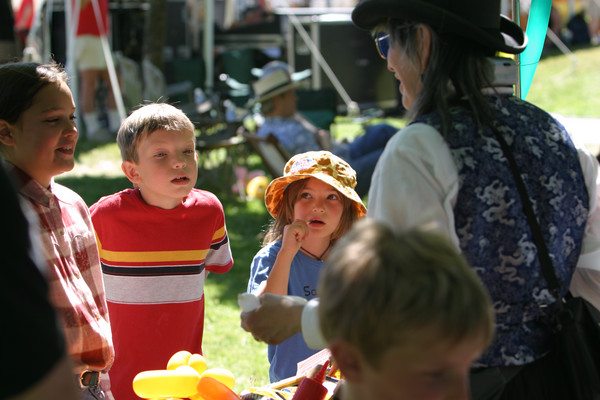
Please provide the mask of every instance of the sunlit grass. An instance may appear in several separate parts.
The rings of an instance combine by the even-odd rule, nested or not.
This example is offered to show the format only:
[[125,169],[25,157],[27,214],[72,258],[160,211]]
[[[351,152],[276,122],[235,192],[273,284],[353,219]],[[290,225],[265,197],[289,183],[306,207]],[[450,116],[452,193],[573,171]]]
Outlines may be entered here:
[[548,111],[568,116],[591,117],[600,117],[600,46],[576,50],[572,57],[556,53],[543,57],[537,68],[529,91],[526,99]]

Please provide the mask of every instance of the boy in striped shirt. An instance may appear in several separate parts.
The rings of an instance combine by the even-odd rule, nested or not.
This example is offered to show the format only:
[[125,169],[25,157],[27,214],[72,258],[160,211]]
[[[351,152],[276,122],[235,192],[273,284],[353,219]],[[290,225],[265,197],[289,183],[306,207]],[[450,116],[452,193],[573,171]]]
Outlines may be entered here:
[[121,125],[117,138],[123,161],[122,170],[135,187],[102,198],[90,208],[99,250],[115,349],[115,360],[110,373],[113,394],[120,400],[138,399],[132,389],[132,381],[136,374],[144,370],[163,369],[171,355],[182,349],[201,354],[204,313],[203,287],[208,272],[225,273],[233,266],[222,204],[213,193],[194,188],[197,176],[194,126],[186,115],[178,109],[168,104],[149,104],[135,111]]

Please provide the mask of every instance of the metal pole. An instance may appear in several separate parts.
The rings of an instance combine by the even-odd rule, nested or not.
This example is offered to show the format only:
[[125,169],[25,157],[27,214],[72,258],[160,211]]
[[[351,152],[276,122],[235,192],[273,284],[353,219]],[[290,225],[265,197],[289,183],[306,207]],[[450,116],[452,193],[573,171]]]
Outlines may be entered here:
[[50,29],[52,21],[53,7],[53,1],[46,1],[46,16],[44,20],[43,31],[43,55],[42,59],[44,63],[48,63],[51,58],[51,29]]
[[309,48],[311,53],[327,76],[346,105],[348,110],[348,114],[351,115],[357,114],[359,110],[357,103],[352,101],[348,94],[339,81],[324,58],[317,45],[312,40],[298,19],[295,15],[289,15],[290,21],[305,43]]
[[286,30],[285,35],[287,46],[287,61],[289,66],[296,72],[296,63],[295,50],[296,52],[294,37],[294,30],[290,24],[289,16],[285,15],[281,18],[285,18],[285,22],[284,26]]
[[[126,113],[115,67],[112,56],[107,37],[109,32],[104,32],[100,37],[104,57],[106,62],[109,75],[109,79],[117,109],[121,121],[127,117]],[[92,4],[94,11],[96,22],[100,32],[104,31],[103,30],[102,14],[97,0],[92,0]]]
[[[322,78],[321,69],[317,60],[315,56],[311,53],[312,84],[312,89],[321,89],[322,85]],[[320,22],[314,17],[311,23],[311,40],[319,46],[320,44]]]
[[[517,81],[515,87],[515,93],[516,97],[521,98],[521,84],[520,61],[520,55],[515,53],[515,60],[517,67]],[[513,21],[520,26],[520,7],[519,0],[512,0],[512,8],[511,12]]]
[[205,85],[205,89],[206,93],[212,94],[214,85],[214,56],[213,52],[214,48],[214,0],[205,0],[204,27],[203,50],[206,70]]
[[[81,2],[80,0],[74,1],[74,8],[73,10],[71,0],[65,0],[64,4],[65,10],[65,25],[67,30],[66,39],[66,69],[71,81],[71,88],[73,99],[79,99],[79,78],[75,64],[74,53],[74,40],[79,24],[79,18]],[[77,119],[81,117],[81,111],[80,107],[77,107],[76,112]]]

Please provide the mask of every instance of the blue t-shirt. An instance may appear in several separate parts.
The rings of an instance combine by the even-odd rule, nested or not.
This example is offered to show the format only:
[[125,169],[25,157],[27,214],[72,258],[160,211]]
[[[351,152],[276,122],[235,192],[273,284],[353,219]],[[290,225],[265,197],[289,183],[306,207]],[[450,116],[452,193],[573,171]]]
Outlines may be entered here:
[[[301,334],[297,334],[276,346],[268,345],[268,359],[270,363],[269,376],[271,382],[276,382],[296,375],[297,363],[304,360],[318,351],[307,347]],[[317,288],[319,275],[324,262],[313,259],[299,250],[291,263],[287,294],[301,297],[309,300],[317,296]],[[251,272],[247,291],[254,294],[261,283],[267,279],[275,262],[277,255],[281,249],[281,239],[264,247],[255,255],[251,267]]]

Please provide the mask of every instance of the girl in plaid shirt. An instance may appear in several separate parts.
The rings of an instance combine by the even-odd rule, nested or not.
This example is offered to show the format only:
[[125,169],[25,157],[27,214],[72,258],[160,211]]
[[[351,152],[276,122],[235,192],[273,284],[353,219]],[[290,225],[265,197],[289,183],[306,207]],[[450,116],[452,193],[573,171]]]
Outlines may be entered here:
[[[74,168],[74,152],[78,137],[75,121],[75,106],[71,92],[68,86],[66,72],[56,64],[14,63],[0,66],[0,149],[7,168],[15,176],[22,200],[32,208],[39,217],[41,238],[49,268],[47,277],[50,291],[50,298],[61,319],[69,353],[74,362],[74,373],[87,398],[100,398],[100,387],[96,384],[101,372],[107,372],[115,358],[97,248],[89,212],[85,203],[75,192],[54,182],[54,177]],[[103,377],[102,385],[107,399],[112,399],[107,377]]]

